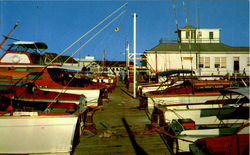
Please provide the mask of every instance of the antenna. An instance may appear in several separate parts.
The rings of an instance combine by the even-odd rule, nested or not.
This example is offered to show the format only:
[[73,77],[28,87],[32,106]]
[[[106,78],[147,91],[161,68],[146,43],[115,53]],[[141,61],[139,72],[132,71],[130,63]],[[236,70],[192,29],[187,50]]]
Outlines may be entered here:
[[182,57],[181,44],[181,38],[180,37],[182,36],[178,36],[180,35],[178,34],[182,32],[179,32],[177,18],[175,7],[175,1],[173,0],[173,7],[175,15],[176,29],[178,40],[178,46],[180,54],[181,63],[182,71],[183,69],[183,61]]
[[[187,29],[187,33],[190,35],[188,35],[188,39],[190,54],[190,58],[192,55],[191,56],[192,53],[190,39],[192,35],[192,33],[190,30],[191,33],[189,33],[189,25],[188,24],[186,11],[185,6],[184,0],[183,1],[183,5],[185,16],[186,25]],[[193,71],[193,62],[192,64],[193,61],[191,57],[191,71]]]

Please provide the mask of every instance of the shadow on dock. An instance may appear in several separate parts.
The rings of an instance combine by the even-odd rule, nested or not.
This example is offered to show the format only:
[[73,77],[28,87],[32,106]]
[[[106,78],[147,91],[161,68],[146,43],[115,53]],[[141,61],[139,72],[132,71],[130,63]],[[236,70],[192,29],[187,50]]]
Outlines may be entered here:
[[122,121],[124,125],[129,136],[130,140],[137,155],[147,155],[147,154],[137,143],[135,139],[133,134],[132,133],[128,124],[125,118],[122,118]]

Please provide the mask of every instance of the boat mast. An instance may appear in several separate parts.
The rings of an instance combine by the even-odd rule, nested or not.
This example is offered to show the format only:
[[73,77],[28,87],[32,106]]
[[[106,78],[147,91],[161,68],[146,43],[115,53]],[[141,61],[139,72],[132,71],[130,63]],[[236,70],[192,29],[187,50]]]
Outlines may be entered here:
[[0,49],[9,37],[10,35],[15,29],[18,25],[18,22],[17,22],[14,27],[9,34],[5,37],[3,41],[0,45]]
[[198,38],[196,42],[197,45],[198,43],[197,61],[196,59],[197,68],[199,76],[201,76],[201,70],[199,66],[200,62],[200,36],[199,31],[200,33],[199,19],[199,8],[197,11],[197,4],[196,6],[196,22],[198,33],[197,31],[198,35]]
[[178,25],[177,16],[175,6],[175,0],[173,0],[173,8],[175,16],[176,29],[178,41],[178,46],[180,55],[181,65],[182,71],[184,67],[183,66],[183,61],[182,54],[181,45],[182,45],[181,41],[181,37],[180,34],[181,36],[181,31],[179,30]]
[[191,40],[190,40],[192,35],[192,31],[188,29],[190,28],[189,27],[187,17],[185,6],[184,0],[182,1],[183,3],[183,7],[185,15],[185,19],[186,23],[187,33],[189,34],[188,38],[188,42],[190,54],[191,62],[191,71],[193,71],[193,59],[191,45]]

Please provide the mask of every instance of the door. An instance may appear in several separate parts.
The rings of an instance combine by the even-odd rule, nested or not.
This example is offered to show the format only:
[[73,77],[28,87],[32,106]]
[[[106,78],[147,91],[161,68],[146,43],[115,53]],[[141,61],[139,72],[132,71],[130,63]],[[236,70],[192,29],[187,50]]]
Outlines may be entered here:
[[234,57],[234,73],[239,73],[239,57]]

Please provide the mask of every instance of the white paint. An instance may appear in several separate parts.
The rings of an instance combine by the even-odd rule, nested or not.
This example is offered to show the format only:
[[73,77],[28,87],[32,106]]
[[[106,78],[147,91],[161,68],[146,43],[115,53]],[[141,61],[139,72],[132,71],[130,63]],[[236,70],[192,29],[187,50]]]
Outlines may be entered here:
[[16,53],[8,53],[1,59],[1,63],[24,63],[28,64],[31,63],[27,55],[26,54]]
[[[242,53],[236,53],[230,50],[227,54],[218,52],[214,53],[207,51],[209,52],[200,54],[200,57],[210,57],[210,67],[208,68],[200,68],[201,72],[201,75],[224,75],[228,73],[232,75],[234,72],[234,57],[239,57],[239,73],[243,73],[244,68],[245,68],[246,74],[249,75],[250,73],[250,66],[248,66],[248,58],[250,57],[248,52]],[[196,61],[197,63],[195,51],[191,54],[184,52],[182,54],[176,53],[171,53],[171,51],[162,53],[160,51],[158,52],[157,53],[157,63],[158,61],[157,67],[157,71],[159,72],[163,72],[169,70],[178,69],[182,69],[181,57],[192,57],[192,67],[197,74],[198,72],[198,68],[196,68]],[[156,55],[153,53],[147,53],[147,60],[150,65],[150,67],[147,63],[147,68],[151,69],[151,66],[155,71],[156,69]],[[226,68],[215,68],[215,57],[226,57]],[[190,69],[191,71],[191,61],[185,60],[183,60],[183,69]]]
[[46,91],[57,92],[62,93],[60,92],[66,93],[80,95],[82,95],[86,97],[87,105],[88,106],[98,106],[98,101],[100,93],[100,89],[68,89],[62,90],[64,89],[48,88],[39,88],[42,90]]
[[248,123],[249,121],[250,120],[242,119],[230,119],[220,120],[215,116],[205,116],[201,117],[201,113],[202,109],[210,109],[221,108],[222,105],[214,104],[216,105],[208,104],[204,105],[203,103],[204,107],[203,105],[204,108],[199,108],[199,106],[194,106],[192,107],[196,109],[184,109],[184,108],[181,110],[167,110],[164,112],[165,120],[166,123],[170,123],[173,119],[181,119],[183,118],[188,119],[192,119],[195,123],[197,125],[208,125],[219,124],[224,123],[222,124],[241,123]]
[[1,136],[0,145],[0,153],[7,154],[21,154],[42,153],[66,153],[70,154],[72,150],[72,144],[74,136],[77,120],[77,116],[0,116],[0,138]]
[[[192,95],[188,96],[184,96],[166,97],[148,97],[147,102],[148,102],[148,106],[147,106],[149,114],[151,115],[153,111],[154,107],[155,106],[159,104],[162,105],[180,104],[185,104],[198,103],[202,103],[207,101],[208,100],[216,100],[218,99],[220,95],[208,96],[195,96]],[[202,108],[211,107],[206,105],[208,104],[201,104],[199,105],[188,105],[190,109],[191,108]],[[185,105],[183,106],[170,106],[167,108],[172,109],[182,109],[188,106]]]
[[[220,43],[220,30],[222,29],[188,29],[189,30],[189,34],[192,30],[196,31],[196,39],[194,39],[190,38],[190,43],[196,43],[194,42],[199,43]],[[186,35],[187,29],[179,29],[181,30],[181,42],[184,43],[189,43],[188,38],[187,40]],[[209,39],[209,32],[212,32],[213,34],[213,39]],[[190,36],[191,38],[191,35]]]

